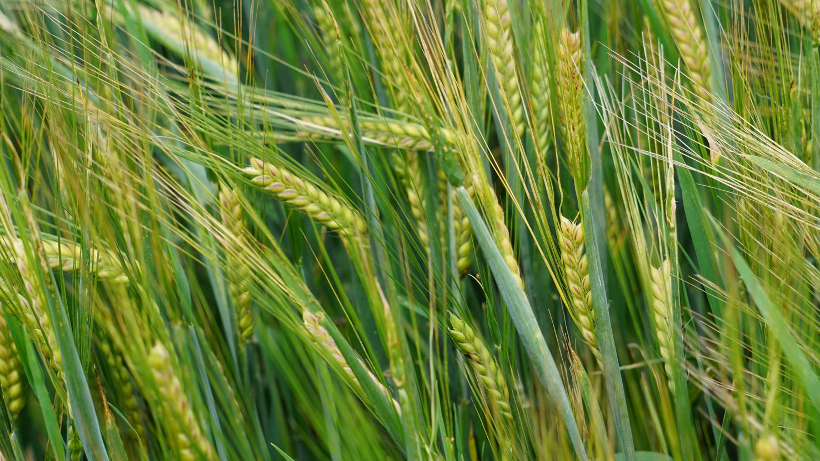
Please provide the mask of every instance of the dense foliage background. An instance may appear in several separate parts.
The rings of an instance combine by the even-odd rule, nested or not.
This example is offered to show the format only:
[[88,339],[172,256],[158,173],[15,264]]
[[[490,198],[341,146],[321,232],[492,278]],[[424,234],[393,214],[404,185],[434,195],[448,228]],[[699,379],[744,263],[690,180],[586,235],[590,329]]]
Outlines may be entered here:
[[0,454],[8,460],[385,460],[820,460],[820,53],[820,2],[807,0],[0,0]]

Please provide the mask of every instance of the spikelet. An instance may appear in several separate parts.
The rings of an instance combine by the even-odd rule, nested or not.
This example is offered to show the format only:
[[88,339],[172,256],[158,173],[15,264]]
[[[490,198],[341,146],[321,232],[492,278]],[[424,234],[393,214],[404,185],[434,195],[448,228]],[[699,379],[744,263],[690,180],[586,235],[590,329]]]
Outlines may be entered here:
[[[434,146],[431,135],[423,125],[417,123],[397,120],[377,119],[360,119],[359,124],[359,130],[364,140],[387,146],[405,150],[426,151],[432,150]],[[299,136],[309,138],[337,138],[336,133],[329,131],[344,129],[352,136],[350,121],[343,119],[338,121],[332,117],[320,116],[305,116],[297,119],[295,123],[303,130],[309,129],[319,132],[317,133],[302,131],[298,133]],[[456,144],[456,136],[453,131],[443,128],[439,128],[438,133],[446,148],[454,148]]]
[[[41,240],[41,246],[48,265],[52,269],[66,272],[79,271],[83,266],[83,251],[80,246],[72,242],[64,240]],[[127,283],[128,279],[113,254],[88,248],[88,255],[91,262],[90,269],[100,280],[111,283]],[[22,247],[23,243],[20,239],[13,238],[6,236],[0,236],[0,246],[10,249],[17,247]]]
[[406,192],[411,214],[415,222],[419,240],[428,255],[429,255],[431,250],[429,237],[427,217],[425,210],[426,200],[424,194],[425,190],[422,180],[422,175],[421,170],[418,164],[418,156],[411,154],[407,156],[406,160],[402,158],[400,154],[394,152],[392,156],[394,169]]
[[[472,236],[472,229],[470,225],[469,220],[461,207],[459,203],[458,196],[453,194],[453,224],[455,237],[456,259],[456,269],[460,275],[464,276],[471,266]],[[447,248],[447,233],[446,224],[448,220],[447,199],[447,193],[448,181],[444,169],[440,167],[437,172],[439,200],[439,223],[441,223],[441,242],[442,248]],[[472,187],[467,186],[468,192],[472,197],[473,193]]]
[[[325,328],[320,323],[325,313],[313,313],[306,309],[302,313],[304,326],[313,342],[321,349],[327,352],[339,365],[354,383],[358,384],[358,380],[336,343]],[[401,413],[401,408],[398,402],[393,399],[388,389],[377,379],[375,375],[371,374],[370,376],[372,380],[385,396],[392,401],[397,412]]]
[[343,63],[336,47],[337,36],[335,19],[327,9],[321,4],[317,4],[312,8],[316,24],[322,43],[326,48],[328,62],[329,66],[328,70],[329,76],[334,84],[342,84],[346,79]]
[[220,186],[219,195],[220,211],[222,222],[228,232],[224,243],[227,260],[227,274],[229,293],[234,309],[235,321],[239,342],[243,347],[253,334],[254,319],[251,307],[251,297],[250,288],[253,278],[245,261],[247,259],[241,256],[247,247],[244,238],[246,227],[237,191],[229,188],[224,184]]
[[[470,267],[472,262],[471,255],[473,247],[472,240],[472,228],[469,221],[460,204],[456,194],[453,200],[453,218],[456,244],[457,272],[462,275],[466,274]],[[467,190],[470,196],[474,195],[472,187],[468,185]],[[443,170],[439,169],[440,173],[444,175]]]
[[406,64],[411,51],[407,49],[408,37],[404,37],[403,25],[394,9],[384,0],[362,0],[362,12],[380,61],[381,67],[385,72],[387,79],[386,83],[392,98],[392,108],[400,112],[408,113],[408,95],[402,88],[406,78]]
[[694,87],[695,94],[708,104],[712,99],[709,90],[710,86],[709,82],[711,72],[708,49],[704,40],[704,35],[700,24],[689,0],[659,0],[662,12],[666,19],[671,34],[680,52],[681,57],[687,68]]
[[346,236],[361,236],[366,230],[366,223],[363,217],[355,210],[346,204],[340,199],[326,193],[315,185],[302,179],[285,169],[265,162],[257,158],[251,158],[249,167],[242,169],[243,173],[251,177],[252,182],[261,186],[282,201],[298,209],[317,222]]
[[557,50],[557,75],[560,83],[558,94],[558,107],[561,115],[560,127],[571,169],[577,188],[584,189],[589,181],[589,165],[586,141],[586,131],[582,103],[582,97],[584,90],[581,74],[582,57],[580,33],[564,29],[561,34]]
[[513,248],[508,229],[505,222],[504,211],[499,202],[497,195],[486,179],[480,175],[473,175],[471,182],[476,194],[485,208],[488,221],[487,223],[496,244],[506,264],[519,285],[523,290],[524,284]]
[[140,440],[145,441],[145,433],[141,418],[135,389],[121,355],[114,351],[109,339],[105,338],[97,342],[97,346],[100,353],[108,368],[113,385],[121,399],[119,403],[122,411],[130,425],[134,427]]
[[6,320],[5,314],[0,309],[0,387],[2,387],[3,395],[7,408],[13,417],[17,417],[25,404],[25,399],[24,388],[22,382],[23,373],[19,356]]
[[38,344],[41,353],[54,372],[60,385],[65,384],[61,354],[54,329],[47,311],[47,306],[44,291],[40,285],[40,280],[28,268],[25,261],[26,256],[23,247],[21,245],[16,246],[17,254],[16,263],[26,291],[18,296],[23,308],[23,315],[28,326]]
[[512,420],[509,390],[503,373],[496,363],[487,347],[467,323],[450,313],[449,317],[450,327],[449,332],[458,349],[462,352],[469,361],[478,378],[481,385],[498,414],[507,420]]
[[202,30],[194,23],[186,19],[181,24],[179,16],[165,11],[159,11],[140,4],[138,10],[143,22],[149,30],[168,39],[172,40],[177,52],[182,52],[187,42],[191,47],[191,52],[200,62],[205,59],[221,67],[224,74],[217,77],[236,78],[239,74],[239,67],[237,62],[213,37]]
[[508,112],[510,124],[516,139],[522,135],[525,127],[524,114],[517,72],[512,30],[511,18],[507,0],[485,0],[484,5],[483,18],[486,42],[500,89]]
[[606,225],[606,234],[607,242],[611,251],[615,254],[619,252],[621,249],[626,236],[623,225],[620,219],[619,220],[618,210],[606,186],[604,189],[604,207],[606,211],[607,218]]
[[664,368],[667,375],[669,389],[674,395],[675,387],[672,365],[674,358],[672,337],[671,308],[671,276],[669,259],[665,259],[659,268],[652,267],[650,272],[651,282],[651,292],[650,307],[657,341],[661,356],[665,363]]
[[160,342],[156,343],[149,353],[148,360],[157,387],[160,392],[156,397],[163,416],[161,421],[164,425],[175,443],[181,460],[190,461],[197,459],[214,460],[215,456],[210,441],[202,434],[199,422],[193,412],[189,401],[182,384],[173,369],[168,351]]
[[68,443],[69,459],[72,461],[78,461],[82,458],[83,452],[83,447],[82,442],[76,429],[75,425],[72,420],[69,426],[68,439]]
[[576,224],[561,215],[560,223],[559,242],[561,257],[568,285],[569,303],[569,311],[584,340],[589,346],[599,365],[601,360],[596,329],[596,319],[591,297],[590,282],[587,259],[585,248],[585,236],[583,223]]
[[540,18],[536,23],[534,29],[534,43],[532,67],[530,82],[530,89],[532,109],[534,116],[534,138],[539,157],[543,162],[551,143],[550,128],[551,91],[548,79],[548,64],[545,49],[539,45],[539,38],[547,37],[543,22]]

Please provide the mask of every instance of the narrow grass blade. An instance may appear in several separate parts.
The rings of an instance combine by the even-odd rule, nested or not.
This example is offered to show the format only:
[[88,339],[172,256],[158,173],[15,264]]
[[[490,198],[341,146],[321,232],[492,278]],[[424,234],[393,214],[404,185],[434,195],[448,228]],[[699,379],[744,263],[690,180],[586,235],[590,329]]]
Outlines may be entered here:
[[585,461],[587,457],[571,405],[557,368],[533,312],[526,295],[519,285],[503,258],[482,218],[465,188],[461,185],[457,190],[460,203],[468,217],[478,242],[487,259],[507,308],[540,380],[554,404],[560,411],[570,438],[578,458]]
[[[605,283],[601,261],[603,253],[599,247],[599,240],[592,231],[592,238],[587,239],[587,255],[589,263],[590,284],[596,320],[596,331],[601,354],[608,399],[615,418],[616,431],[620,440],[620,448],[623,452],[626,460],[630,461],[634,459],[634,447],[628,410],[610,316]],[[585,222],[590,223],[594,228],[598,225],[590,202],[589,189],[581,193],[580,206]]]
[[803,172],[784,164],[774,162],[770,160],[754,156],[750,155],[743,157],[753,162],[758,166],[767,170],[783,178],[797,186],[804,188],[815,194],[820,195],[820,178],[807,172]]

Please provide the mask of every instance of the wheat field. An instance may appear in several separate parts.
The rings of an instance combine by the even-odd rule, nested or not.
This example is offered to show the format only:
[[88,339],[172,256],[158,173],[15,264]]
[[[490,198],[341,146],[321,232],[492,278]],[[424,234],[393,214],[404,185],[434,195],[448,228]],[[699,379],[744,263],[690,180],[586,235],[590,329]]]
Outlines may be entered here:
[[377,460],[816,461],[820,454],[820,0],[0,0],[0,460],[208,460]]

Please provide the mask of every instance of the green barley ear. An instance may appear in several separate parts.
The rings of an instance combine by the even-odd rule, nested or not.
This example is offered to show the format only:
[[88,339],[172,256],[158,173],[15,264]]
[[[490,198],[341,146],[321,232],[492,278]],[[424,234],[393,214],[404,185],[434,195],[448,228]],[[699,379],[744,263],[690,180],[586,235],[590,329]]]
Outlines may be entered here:
[[[44,240],[40,243],[49,268],[65,272],[79,271],[83,266],[83,249],[75,243],[64,239],[54,240]],[[88,250],[91,262],[90,269],[99,280],[111,283],[127,283],[129,279],[125,274],[113,254],[108,252],[92,249]],[[0,236],[0,246],[9,249],[23,245],[22,240],[5,236]]]
[[577,190],[585,190],[590,178],[590,161],[586,143],[586,130],[582,102],[584,91],[583,83],[581,77],[582,54],[580,33],[564,29],[561,33],[557,49],[557,74],[560,84],[558,93],[558,106],[561,116],[560,127],[570,165],[571,171],[575,180]]
[[235,312],[235,320],[239,343],[244,346],[253,334],[254,319],[251,307],[251,299],[250,286],[253,279],[248,265],[241,256],[247,247],[244,237],[246,230],[246,226],[241,205],[237,191],[222,184],[219,191],[219,200],[222,223],[229,232],[224,242],[225,248],[229,293]]
[[[457,194],[453,194],[453,223],[455,238],[455,247],[456,269],[461,276],[465,275],[471,266],[472,240],[472,229],[468,219],[460,205]],[[448,182],[447,175],[442,166],[440,164],[437,173],[438,177],[439,209],[439,218],[441,223],[446,223],[448,219],[447,212],[447,194]],[[442,248],[446,248],[446,232],[442,232]],[[468,192],[473,196],[472,187],[468,187]]]
[[544,161],[551,142],[550,125],[551,92],[548,77],[548,63],[545,49],[540,44],[539,38],[546,37],[546,32],[543,19],[539,19],[534,26],[535,41],[534,42],[533,56],[530,84],[531,101],[534,119],[535,140],[539,158]]
[[23,370],[17,350],[16,346],[11,335],[4,312],[0,311],[0,383],[7,408],[13,417],[18,417],[25,404],[25,390],[22,383]]
[[210,441],[202,434],[199,422],[194,414],[189,400],[179,379],[173,369],[170,356],[166,348],[160,342],[156,343],[149,353],[148,360],[159,393],[156,397],[163,414],[162,422],[166,427],[176,444],[180,459],[186,461],[193,461],[197,459],[214,460],[215,456]]
[[363,16],[367,25],[376,52],[387,79],[386,83],[392,99],[392,108],[404,113],[409,113],[408,96],[406,89],[406,65],[412,53],[407,44],[408,42],[406,22],[387,0],[363,0],[361,6]]
[[596,330],[596,319],[592,301],[589,272],[585,247],[585,239],[583,223],[576,224],[561,215],[560,222],[559,243],[562,263],[565,271],[568,286],[569,302],[568,311],[599,364],[601,363],[601,359]]
[[507,106],[511,128],[516,139],[520,138],[524,131],[525,125],[523,108],[517,73],[511,19],[507,0],[485,0],[484,7],[484,23],[487,45],[499,86],[502,91],[502,96]]
[[617,206],[613,200],[608,188],[604,187],[604,207],[606,211],[607,217],[606,239],[609,247],[613,254],[617,254],[621,249],[625,240],[626,234],[623,222],[620,218]]
[[[359,384],[356,377],[335,341],[321,323],[324,313],[314,313],[305,308],[302,313],[303,323],[312,341],[321,349],[327,352],[339,365],[355,384]],[[393,402],[394,407],[399,414],[401,414],[401,407],[398,402],[393,399],[389,390],[371,372],[370,377],[384,395]]]
[[451,313],[449,317],[450,327],[449,332],[458,349],[462,352],[469,361],[483,389],[487,394],[495,410],[506,420],[512,420],[509,391],[503,373],[496,363],[487,347],[468,324]]
[[[203,71],[210,74],[213,78],[233,81],[239,74],[239,65],[236,59],[223,49],[219,42],[201,29],[194,23],[186,18],[181,23],[179,16],[166,11],[160,11],[139,4],[139,13],[143,23],[151,34],[177,53],[182,54],[186,52],[185,48],[189,46],[191,55],[203,67]],[[211,69],[210,64],[217,67]]]
[[[423,125],[408,121],[389,119],[370,119],[359,119],[359,130],[364,141],[405,150],[418,151],[428,151],[434,148],[431,135]],[[297,132],[297,137],[311,139],[333,139],[342,137],[338,130],[346,130],[348,135],[352,136],[350,122],[345,119],[338,121],[332,117],[324,116],[303,116],[294,121],[301,131]],[[455,147],[457,143],[457,135],[451,130],[441,128],[437,131],[441,140],[447,147]]]
[[[464,275],[470,269],[472,262],[472,251],[473,247],[472,240],[472,228],[470,224],[469,219],[464,212],[459,203],[457,195],[454,198],[454,228],[456,236],[456,246],[457,268],[459,274]],[[471,188],[467,188],[472,196]]]
[[492,186],[483,174],[481,167],[477,167],[469,179],[469,183],[473,188],[467,192],[474,191],[477,199],[482,205],[487,216],[487,221],[488,227],[497,246],[507,266],[511,272],[519,286],[523,289],[524,283],[510,237],[510,233],[505,221],[504,211]]
[[112,382],[111,384],[116,387],[117,394],[120,398],[119,403],[122,411],[128,422],[135,430],[139,439],[144,443],[146,439],[145,432],[139,408],[139,404],[137,400],[136,391],[122,357],[112,346],[110,339],[106,337],[97,342],[98,349],[109,370],[109,376]]
[[345,74],[343,64],[339,55],[335,50],[335,44],[337,40],[337,25],[335,19],[324,5],[316,4],[312,9],[316,24],[322,44],[330,50],[334,50],[327,54],[329,67],[328,71],[334,84],[338,85],[345,81]]
[[671,321],[670,315],[671,311],[671,276],[669,259],[665,259],[659,268],[651,267],[651,287],[650,300],[653,323],[655,328],[656,338],[661,356],[665,363],[664,368],[667,375],[669,389],[674,394],[675,390],[672,362],[674,360]]
[[285,169],[265,162],[257,158],[251,158],[250,166],[242,170],[246,175],[250,176],[253,183],[261,186],[280,200],[300,210],[310,218],[329,228],[337,231],[344,236],[353,237],[363,235],[366,230],[366,223],[363,217],[355,210],[341,200],[323,191],[315,185],[297,176]]
[[675,41],[693,84],[695,94],[708,104],[713,99],[709,91],[711,70],[708,49],[705,42],[703,30],[691,5],[689,0],[660,0],[660,9],[665,17],[668,24],[669,30]]
[[392,155],[395,171],[407,194],[407,198],[410,208],[410,212],[415,222],[419,240],[428,255],[431,253],[427,219],[427,216],[424,208],[426,203],[424,185],[422,179],[422,174],[421,169],[418,163],[418,156],[414,153],[408,153],[405,160],[399,153],[395,152]]
[[57,341],[56,334],[48,314],[46,300],[44,294],[45,287],[41,286],[40,281],[26,265],[26,254],[22,244],[16,246],[16,264],[26,292],[18,295],[23,308],[23,315],[39,346],[41,353],[54,372],[57,379],[61,385],[65,382],[62,357]]
[[336,343],[325,328],[320,324],[321,318],[325,315],[322,313],[315,314],[305,308],[302,313],[303,323],[312,341],[321,349],[325,350],[341,367],[350,378],[357,383],[357,379]]

